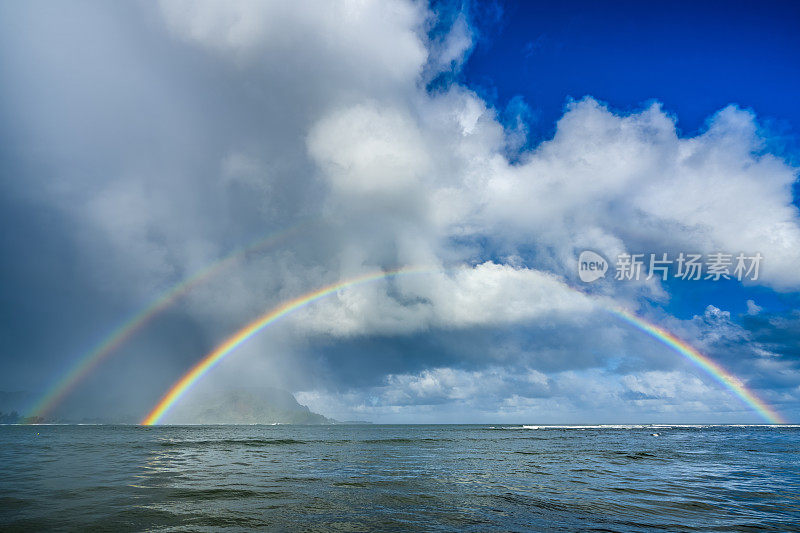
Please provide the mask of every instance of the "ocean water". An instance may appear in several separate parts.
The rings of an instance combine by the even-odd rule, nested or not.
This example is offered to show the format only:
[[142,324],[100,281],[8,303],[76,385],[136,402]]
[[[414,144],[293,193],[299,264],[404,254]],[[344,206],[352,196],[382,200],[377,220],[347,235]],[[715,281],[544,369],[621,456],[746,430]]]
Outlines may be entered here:
[[422,425],[416,426],[344,425],[340,426],[199,426],[163,427],[107,426],[0,426],[0,530],[138,530],[195,531],[211,530],[342,531],[494,531],[558,530],[611,531],[682,530],[717,531],[800,530],[800,427],[640,426],[573,427]]

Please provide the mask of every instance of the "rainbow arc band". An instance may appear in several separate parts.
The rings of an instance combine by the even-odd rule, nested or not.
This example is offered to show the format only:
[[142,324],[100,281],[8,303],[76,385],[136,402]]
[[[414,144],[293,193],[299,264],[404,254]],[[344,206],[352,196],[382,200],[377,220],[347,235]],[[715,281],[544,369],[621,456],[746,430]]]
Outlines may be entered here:
[[[276,321],[294,311],[343,289],[357,285],[405,274],[432,273],[431,269],[405,268],[394,270],[377,272],[342,281],[320,288],[279,305],[248,324],[226,340],[197,363],[175,383],[170,388],[151,411],[141,421],[141,425],[153,425],[158,424],[179,399],[199,380],[208,373],[222,360],[249,339]],[[613,314],[672,348],[707,373],[732,392],[771,424],[785,423],[778,413],[761,400],[740,381],[719,365],[667,331],[644,320],[620,308],[607,309]]]
[[153,425],[158,423],[175,403],[188,391],[190,387],[211,370],[224,358],[246,341],[272,323],[292,312],[345,288],[365,283],[406,274],[416,274],[433,272],[429,269],[411,268],[402,268],[393,270],[376,272],[328,285],[279,305],[250,323],[230,337],[196,364],[180,379],[172,386],[153,409],[142,421],[141,425]]
[[89,373],[159,314],[193,289],[228,268],[242,261],[248,254],[266,249],[279,243],[307,227],[311,221],[306,221],[270,235],[234,252],[202,269],[173,286],[164,293],[149,303],[146,307],[127,319],[91,349],[79,358],[70,368],[34,405],[29,411],[28,417],[32,419],[44,416],[51,412]]
[[742,400],[771,424],[785,424],[786,422],[779,414],[751,391],[736,377],[713,360],[699,352],[690,345],[664,329],[646,321],[621,308],[612,308],[608,311],[672,348],[695,365],[703,370]]

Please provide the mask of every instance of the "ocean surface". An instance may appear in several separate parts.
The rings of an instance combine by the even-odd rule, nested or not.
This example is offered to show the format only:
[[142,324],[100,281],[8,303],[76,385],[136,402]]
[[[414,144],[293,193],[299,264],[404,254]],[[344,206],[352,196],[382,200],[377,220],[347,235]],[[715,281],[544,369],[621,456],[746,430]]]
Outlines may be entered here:
[[524,531],[528,530],[639,531],[656,529],[690,531],[800,530],[800,427],[714,426],[617,426],[589,427],[420,425],[416,426],[339,425],[335,426],[0,426],[0,530],[164,530],[168,531],[239,530],[314,531]]

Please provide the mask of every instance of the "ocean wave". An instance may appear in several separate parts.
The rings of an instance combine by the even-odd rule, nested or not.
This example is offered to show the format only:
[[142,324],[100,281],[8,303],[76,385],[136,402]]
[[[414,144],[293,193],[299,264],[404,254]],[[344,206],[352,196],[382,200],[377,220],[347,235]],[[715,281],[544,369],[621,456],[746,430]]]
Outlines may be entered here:
[[455,439],[445,438],[411,438],[400,437],[396,438],[370,439],[355,441],[371,444],[381,444],[386,443],[390,444],[394,443],[399,444],[411,444],[429,442],[453,442]]
[[166,447],[193,447],[216,446],[241,446],[250,447],[273,446],[287,445],[306,444],[306,441],[288,438],[286,439],[218,439],[196,440],[173,440],[161,441],[160,445]]
[[719,428],[768,428],[783,429],[800,428],[800,425],[784,424],[779,425],[765,424],[624,424],[572,425],[555,425],[544,424],[540,425],[489,426],[487,429],[496,430],[584,430],[607,429],[618,430],[622,429],[626,430],[647,429],[696,429]]

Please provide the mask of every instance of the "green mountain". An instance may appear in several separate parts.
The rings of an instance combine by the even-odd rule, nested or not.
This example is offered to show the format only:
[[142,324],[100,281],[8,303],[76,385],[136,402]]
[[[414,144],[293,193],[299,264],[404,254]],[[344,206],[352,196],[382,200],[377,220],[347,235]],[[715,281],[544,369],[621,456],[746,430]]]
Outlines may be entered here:
[[280,389],[266,387],[257,389],[236,389],[208,394],[177,406],[164,422],[172,424],[332,424],[336,421],[310,411],[306,406],[299,404],[291,393]]

